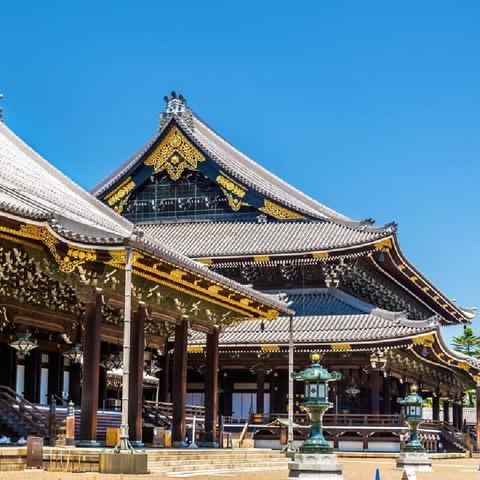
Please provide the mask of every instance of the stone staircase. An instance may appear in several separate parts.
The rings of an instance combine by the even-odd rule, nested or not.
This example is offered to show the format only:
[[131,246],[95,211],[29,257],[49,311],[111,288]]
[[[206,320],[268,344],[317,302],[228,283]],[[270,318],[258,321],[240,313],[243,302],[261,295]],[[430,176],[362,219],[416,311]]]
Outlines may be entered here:
[[236,472],[263,471],[286,471],[290,460],[280,452],[267,449],[220,449],[178,450],[164,450],[148,452],[148,464],[150,473],[161,473],[171,477],[183,477],[199,475],[212,475],[224,473],[229,474]]

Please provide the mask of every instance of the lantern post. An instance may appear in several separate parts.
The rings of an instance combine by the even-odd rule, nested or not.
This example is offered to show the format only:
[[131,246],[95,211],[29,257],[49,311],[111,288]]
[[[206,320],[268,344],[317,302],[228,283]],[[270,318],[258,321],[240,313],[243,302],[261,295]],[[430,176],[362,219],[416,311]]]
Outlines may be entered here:
[[341,379],[341,374],[337,372],[330,372],[320,365],[320,354],[315,352],[310,355],[311,365],[303,371],[293,374],[292,379],[304,382],[304,400],[300,406],[309,414],[311,427],[308,438],[300,448],[300,453],[296,454],[294,460],[289,466],[289,479],[308,479],[313,478],[320,479],[343,479],[342,466],[337,462],[337,458],[323,434],[323,428],[322,421],[324,414],[328,409],[333,407],[332,403],[328,401],[328,383]]
[[397,468],[408,469],[416,471],[431,471],[431,461],[419,438],[418,429],[423,420],[423,407],[424,399],[418,393],[418,386],[412,385],[410,394],[403,399],[397,399],[398,403],[402,406],[402,410],[405,416],[406,422],[409,427],[409,440],[397,460]]

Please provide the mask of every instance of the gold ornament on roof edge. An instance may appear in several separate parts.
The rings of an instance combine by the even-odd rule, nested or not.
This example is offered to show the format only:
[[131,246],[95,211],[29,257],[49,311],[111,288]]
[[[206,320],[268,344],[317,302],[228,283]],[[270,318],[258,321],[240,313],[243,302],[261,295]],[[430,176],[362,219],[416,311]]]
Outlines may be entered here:
[[159,145],[155,149],[151,155],[145,160],[144,164],[148,166],[153,166],[155,174],[166,171],[172,181],[177,181],[186,169],[196,171],[199,163],[205,160],[204,156],[181,132],[177,127],[173,127]]
[[296,213],[267,199],[264,199],[264,206],[259,208],[259,210],[277,219],[281,220],[306,219],[303,215]]

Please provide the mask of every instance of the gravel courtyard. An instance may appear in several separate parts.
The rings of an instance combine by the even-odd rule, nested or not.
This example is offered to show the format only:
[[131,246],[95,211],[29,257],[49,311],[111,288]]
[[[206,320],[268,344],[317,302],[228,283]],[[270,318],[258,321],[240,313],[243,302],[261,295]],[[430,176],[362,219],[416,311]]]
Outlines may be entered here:
[[[218,479],[259,480],[259,476],[263,480],[285,480],[287,476],[287,469],[276,471],[232,472],[216,475],[199,475],[171,476],[160,474],[154,474],[143,476],[102,475],[93,473],[70,473],[48,472],[33,470],[17,472],[0,472],[0,480],[127,480],[131,478],[137,480],[163,480],[175,478],[205,480],[213,478]],[[395,470],[394,460],[385,458],[379,459],[366,458],[362,459],[342,458],[341,462],[344,467],[344,480],[375,480],[375,469],[379,467],[381,480],[401,480],[401,471]],[[417,473],[417,480],[480,480],[479,459],[453,459],[449,460],[433,460],[434,471],[430,473]]]

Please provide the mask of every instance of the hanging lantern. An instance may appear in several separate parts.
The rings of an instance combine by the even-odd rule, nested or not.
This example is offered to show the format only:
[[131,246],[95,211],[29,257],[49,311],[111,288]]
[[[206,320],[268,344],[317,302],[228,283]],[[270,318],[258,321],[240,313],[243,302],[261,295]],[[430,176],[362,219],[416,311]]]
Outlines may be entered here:
[[105,360],[104,364],[107,370],[110,370],[121,369],[123,365],[123,354],[118,351],[114,353],[107,356]]
[[75,364],[79,364],[83,362],[83,352],[80,344],[76,344],[75,346],[66,351],[63,355],[66,358],[70,360],[70,362],[74,363]]
[[17,351],[17,355],[19,359],[23,359],[27,355],[28,355],[30,351],[34,349],[38,346],[35,340],[31,338],[31,333],[27,331],[26,333],[17,335],[17,340],[9,344],[13,348]]
[[360,390],[357,386],[353,380],[352,380],[348,386],[345,391],[348,396],[354,398],[352,397],[356,397],[360,392]]

